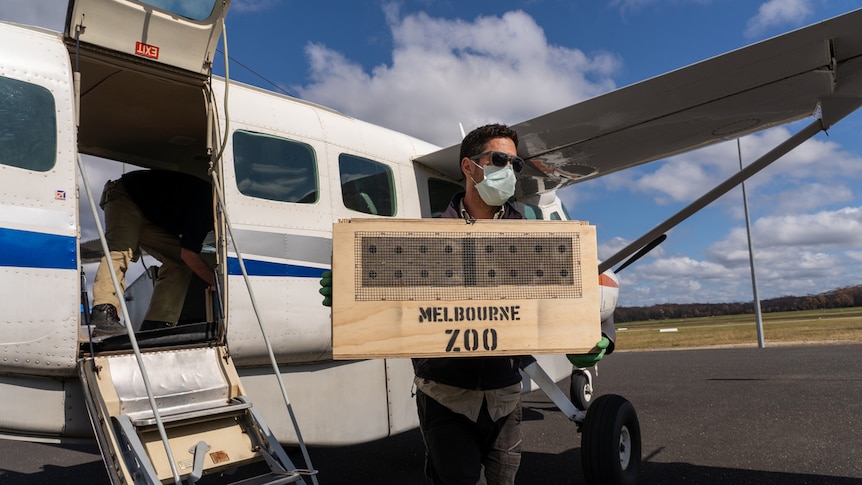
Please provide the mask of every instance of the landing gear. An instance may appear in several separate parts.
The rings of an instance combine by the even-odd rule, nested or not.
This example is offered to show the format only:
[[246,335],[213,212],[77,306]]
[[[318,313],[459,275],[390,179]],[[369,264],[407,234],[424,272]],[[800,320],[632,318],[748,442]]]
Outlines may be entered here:
[[621,396],[610,394],[598,397],[592,404],[584,420],[582,430],[581,454],[582,468],[586,483],[591,484],[632,485],[638,483],[641,466],[641,437],[638,419],[634,408],[631,403]]
[[588,370],[575,368],[572,372],[570,383],[570,398],[572,402],[579,410],[583,411],[587,409],[590,404],[593,392],[592,385],[592,376]]
[[[554,381],[541,367],[533,357],[522,361],[522,369],[546,394],[557,407],[571,420],[577,423],[581,434],[581,458],[583,474],[587,483],[593,485],[632,485],[638,483],[641,468],[642,452],[641,437],[638,419],[632,404],[620,395],[606,394],[592,400],[591,374],[582,369],[576,369],[571,377],[573,381],[583,378],[585,382],[590,384],[589,395],[581,390],[587,387],[573,384],[571,401]],[[579,395],[585,397],[581,401],[585,409],[589,404],[589,410],[585,411],[577,405]]]

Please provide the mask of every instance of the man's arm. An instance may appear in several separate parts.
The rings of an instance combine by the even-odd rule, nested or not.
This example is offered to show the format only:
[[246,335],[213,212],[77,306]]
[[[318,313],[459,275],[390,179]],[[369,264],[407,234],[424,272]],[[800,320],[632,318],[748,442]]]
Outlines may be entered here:
[[199,254],[185,248],[181,248],[181,259],[194,273],[202,279],[210,286],[215,286],[214,276],[212,271]]

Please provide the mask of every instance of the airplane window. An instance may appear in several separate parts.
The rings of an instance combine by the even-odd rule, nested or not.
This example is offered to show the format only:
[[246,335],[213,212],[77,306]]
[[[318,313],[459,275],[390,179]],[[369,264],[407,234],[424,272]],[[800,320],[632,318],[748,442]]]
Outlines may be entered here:
[[234,167],[237,187],[241,193],[248,196],[284,202],[301,203],[317,203],[319,195],[317,163],[313,148],[309,145],[269,135],[245,131],[235,131],[233,137]]
[[452,198],[456,193],[463,192],[464,188],[459,184],[453,183],[442,179],[429,178],[428,183],[429,199],[432,217],[439,217],[447,208]]
[[374,215],[391,216],[395,214],[395,199],[393,178],[391,169],[384,164],[355,156],[346,154],[339,154],[339,167],[342,191],[342,196],[345,207],[356,211]]
[[0,125],[0,164],[42,172],[48,171],[55,166],[57,144],[55,106],[51,93],[43,87],[21,81],[0,77],[0,117],[3,121]]
[[200,21],[208,18],[212,13],[217,0],[207,0],[203,1],[199,0],[193,2],[173,0],[139,0],[139,2],[146,5],[150,5],[169,12],[180,15],[189,19]]

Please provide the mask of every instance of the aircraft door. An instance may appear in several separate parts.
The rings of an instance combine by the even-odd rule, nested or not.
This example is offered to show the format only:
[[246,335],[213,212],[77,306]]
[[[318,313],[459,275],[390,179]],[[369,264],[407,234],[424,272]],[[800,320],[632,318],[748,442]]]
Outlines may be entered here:
[[94,46],[130,59],[174,67],[205,76],[209,75],[214,54],[222,29],[222,20],[227,13],[230,0],[201,0],[194,2],[175,2],[167,0],[70,0],[65,35],[67,41],[74,42],[77,36],[82,44]]

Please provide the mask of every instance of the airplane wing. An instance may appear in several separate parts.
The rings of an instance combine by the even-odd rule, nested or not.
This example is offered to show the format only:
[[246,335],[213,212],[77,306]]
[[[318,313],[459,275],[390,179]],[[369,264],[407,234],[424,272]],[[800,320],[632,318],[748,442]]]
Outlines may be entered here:
[[[528,163],[522,172],[519,195],[545,192],[581,181],[819,114],[825,128],[862,106],[862,14],[861,9],[641,82],[512,126],[520,136],[519,153]],[[458,166],[459,144],[421,157],[416,160],[459,180],[463,178]]]

